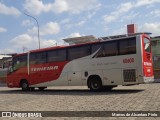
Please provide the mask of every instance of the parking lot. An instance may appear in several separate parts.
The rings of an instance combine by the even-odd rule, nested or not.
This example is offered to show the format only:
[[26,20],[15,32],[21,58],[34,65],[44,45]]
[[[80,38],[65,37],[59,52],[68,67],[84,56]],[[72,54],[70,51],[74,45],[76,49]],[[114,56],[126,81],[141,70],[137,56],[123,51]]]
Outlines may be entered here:
[[[13,89],[5,87],[0,87],[0,111],[160,111],[160,83],[154,83],[150,84],[144,84],[132,86],[120,86],[108,92],[91,92],[85,87],[51,87],[43,91],[35,90],[37,91],[31,91],[25,92],[20,89]],[[112,117],[109,119],[125,119],[129,119],[125,117],[115,118],[117,117]],[[139,118],[132,117],[128,118],[132,120],[135,119],[144,119],[143,117]],[[107,119],[103,117],[101,118],[93,118],[96,119]],[[160,119],[157,117],[153,118],[152,119]],[[94,119],[92,118],[85,118],[88,119]],[[151,117],[150,118],[148,117],[147,119],[151,119]],[[48,118],[42,118],[45,119],[50,119]],[[73,119],[75,118],[71,118],[69,119]],[[81,119],[83,118],[79,118],[77,119]]]

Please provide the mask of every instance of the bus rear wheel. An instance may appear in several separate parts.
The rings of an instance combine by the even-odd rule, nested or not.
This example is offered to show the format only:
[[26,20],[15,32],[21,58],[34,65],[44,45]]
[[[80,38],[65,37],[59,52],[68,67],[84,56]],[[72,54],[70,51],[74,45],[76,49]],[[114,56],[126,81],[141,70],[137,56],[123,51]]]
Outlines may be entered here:
[[27,81],[28,80],[22,80],[20,84],[23,91],[28,91],[29,89],[29,85]]
[[94,77],[90,80],[89,85],[89,87],[91,91],[101,91],[102,89],[102,83],[100,78],[98,77]]

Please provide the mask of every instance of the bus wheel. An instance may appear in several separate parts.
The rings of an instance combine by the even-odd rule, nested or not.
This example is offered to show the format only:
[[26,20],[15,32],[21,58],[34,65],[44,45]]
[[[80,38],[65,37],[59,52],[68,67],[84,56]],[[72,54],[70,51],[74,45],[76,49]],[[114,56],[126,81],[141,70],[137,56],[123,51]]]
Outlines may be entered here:
[[42,91],[47,87],[39,87],[39,90]]
[[28,80],[22,80],[20,84],[23,91],[25,91],[29,90],[29,85],[27,81]]
[[102,83],[100,78],[98,77],[94,77],[90,80],[89,84],[90,82],[89,87],[91,91],[101,91],[102,89]]

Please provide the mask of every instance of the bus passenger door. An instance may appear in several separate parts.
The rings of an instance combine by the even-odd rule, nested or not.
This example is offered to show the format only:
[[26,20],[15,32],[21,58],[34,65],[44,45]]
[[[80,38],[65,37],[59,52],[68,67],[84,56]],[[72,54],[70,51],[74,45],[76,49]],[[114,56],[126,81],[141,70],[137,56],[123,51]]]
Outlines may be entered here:
[[81,86],[82,84],[81,76],[81,72],[75,71],[77,72],[68,72],[68,85],[71,86]]

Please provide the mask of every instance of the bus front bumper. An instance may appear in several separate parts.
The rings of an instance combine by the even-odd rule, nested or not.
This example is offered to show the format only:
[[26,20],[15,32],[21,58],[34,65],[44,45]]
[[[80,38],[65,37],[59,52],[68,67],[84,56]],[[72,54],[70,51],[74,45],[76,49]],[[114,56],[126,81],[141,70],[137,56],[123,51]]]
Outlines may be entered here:
[[149,83],[154,82],[154,76],[150,77],[144,77],[144,81],[145,83]]

